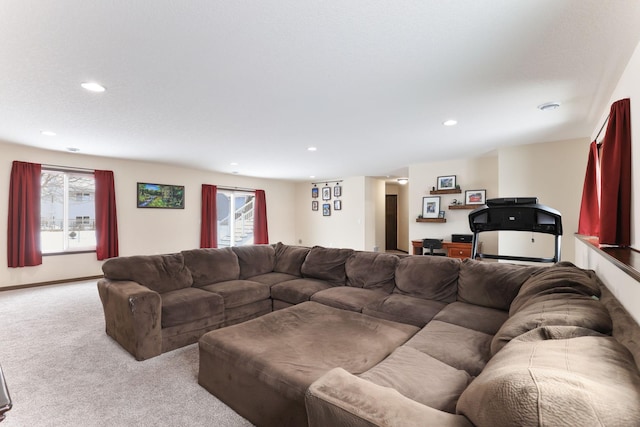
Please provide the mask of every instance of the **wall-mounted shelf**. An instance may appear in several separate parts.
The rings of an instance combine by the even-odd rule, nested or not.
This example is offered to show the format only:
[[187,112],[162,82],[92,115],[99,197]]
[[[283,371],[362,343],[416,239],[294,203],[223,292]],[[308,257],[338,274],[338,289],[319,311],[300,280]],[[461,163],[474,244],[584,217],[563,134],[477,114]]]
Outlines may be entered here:
[[418,218],[417,217],[416,222],[436,223],[445,223],[447,219],[443,218]]
[[470,210],[475,209],[483,205],[477,205],[470,204],[472,205],[450,205],[449,204],[448,209],[453,210],[461,210],[466,209]]
[[430,194],[432,195],[449,194],[461,194],[463,190],[459,189],[451,189],[449,190],[430,190]]

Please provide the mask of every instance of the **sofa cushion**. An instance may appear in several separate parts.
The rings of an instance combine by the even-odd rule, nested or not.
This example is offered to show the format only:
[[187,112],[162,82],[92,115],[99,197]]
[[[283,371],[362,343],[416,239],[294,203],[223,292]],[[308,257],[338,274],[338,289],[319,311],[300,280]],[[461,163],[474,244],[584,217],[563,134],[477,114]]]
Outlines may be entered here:
[[302,302],[309,301],[312,295],[319,291],[333,287],[334,286],[326,281],[306,278],[301,278],[287,281],[271,286],[271,298],[275,300],[279,300],[293,304],[298,304]]
[[377,302],[381,301],[389,295],[379,290],[362,289],[346,286],[336,286],[331,288],[319,291],[312,295],[310,300],[337,308],[353,311],[361,312],[364,307]]
[[519,292],[513,301],[509,310],[510,316],[521,308],[530,298],[540,295],[559,293],[569,293],[581,295],[600,297],[601,293],[598,279],[593,271],[585,270],[579,268],[568,262],[562,262],[541,270],[533,274],[523,283]]
[[204,290],[191,287],[167,292],[160,294],[162,302],[161,317],[161,322],[162,328],[165,328],[191,322],[209,317],[221,316],[224,310],[223,298],[219,295],[204,291]]
[[456,369],[428,355],[413,348],[403,345],[395,350],[391,355],[374,367],[358,376],[379,385],[393,388],[408,398],[433,408],[452,413],[455,412],[456,403],[459,397],[471,380],[470,376],[464,371]]
[[301,268],[303,277],[318,279],[333,283],[337,285],[344,285],[346,281],[345,265],[347,258],[355,251],[352,249],[325,248],[325,247],[315,246],[309,252]]
[[267,299],[270,297],[270,290],[269,286],[261,283],[244,280],[229,280],[231,281],[220,282],[202,287],[202,289],[220,295],[224,300],[225,310],[229,308],[237,307],[248,304]]
[[496,263],[466,259],[461,263],[458,281],[458,301],[507,311],[523,283],[534,273],[546,267],[520,265],[504,263]]
[[433,319],[461,326],[491,335],[494,335],[508,318],[508,312],[504,311],[456,301],[448,305],[435,315]]
[[393,291],[395,284],[395,271],[399,258],[392,254],[360,251],[356,251],[346,261],[345,268],[347,279],[347,285],[353,287],[375,290],[380,290],[388,294]]
[[632,357],[628,350],[611,337],[586,336],[568,339],[523,342],[516,340],[512,341],[491,359],[483,371],[462,394],[458,402],[457,412],[466,416],[475,426],[539,426],[543,425],[594,426],[636,426],[640,417],[640,378]]
[[250,277],[271,272],[273,271],[275,264],[275,251],[273,245],[262,244],[257,245],[251,245],[233,246],[232,249],[238,258],[238,263],[240,268],[239,279],[246,279]]
[[275,247],[275,262],[274,271],[276,272],[283,273],[300,277],[302,276],[301,268],[311,248],[306,247],[286,245],[280,242],[278,242]]
[[114,258],[109,259],[103,263],[102,267],[105,277],[114,280],[127,280],[134,281],[154,291],[162,293],[189,287],[193,284],[193,280],[190,270],[185,267],[185,262],[182,254],[174,254],[143,256],[134,256]]
[[606,334],[610,333],[612,329],[611,317],[605,307],[598,301],[584,295],[570,294],[549,294],[536,297],[507,320],[494,337],[491,346],[492,355],[496,353],[511,340],[526,332],[542,326],[561,326],[565,325],[582,327]]
[[382,300],[371,304],[363,308],[362,313],[376,317],[422,327],[430,321],[446,304],[438,301],[413,297],[399,294],[391,294]]
[[421,256],[411,256],[400,259],[396,268],[395,277],[396,286],[394,293],[427,299],[448,302],[453,302],[456,298],[458,277],[461,260],[445,257]]
[[253,281],[265,284],[269,286],[272,286],[276,284],[295,279],[299,278],[299,276],[290,275],[285,273],[273,272],[262,274],[256,276],[252,276],[246,279]]
[[454,368],[466,371],[471,376],[478,376],[491,356],[490,347],[492,335],[477,331],[453,324],[432,320],[406,343],[406,345],[429,355]]
[[231,248],[219,248],[215,249],[197,249],[181,251],[184,256],[185,264],[191,272],[193,279],[193,286],[200,287],[219,282],[239,279],[240,269],[237,256]]

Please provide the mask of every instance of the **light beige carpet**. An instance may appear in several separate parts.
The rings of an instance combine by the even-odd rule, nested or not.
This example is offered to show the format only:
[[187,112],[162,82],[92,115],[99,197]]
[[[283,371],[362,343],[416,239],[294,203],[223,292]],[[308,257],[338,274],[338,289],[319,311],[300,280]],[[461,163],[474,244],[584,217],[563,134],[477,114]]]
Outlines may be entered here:
[[252,425],[197,384],[198,352],[197,344],[173,351],[143,362],[138,362],[104,333],[104,319],[95,281],[0,292],[0,362],[5,374],[13,405],[1,427],[70,426],[249,426]]

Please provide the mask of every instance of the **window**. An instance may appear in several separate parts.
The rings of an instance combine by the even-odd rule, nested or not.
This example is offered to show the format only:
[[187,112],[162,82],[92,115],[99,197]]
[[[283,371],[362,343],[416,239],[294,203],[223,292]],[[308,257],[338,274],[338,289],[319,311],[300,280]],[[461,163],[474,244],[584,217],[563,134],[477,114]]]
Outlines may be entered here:
[[95,179],[92,173],[75,172],[47,169],[43,168],[41,176],[41,224],[40,235],[42,254],[94,250],[96,246],[95,219]]
[[217,244],[218,248],[225,247],[247,245],[253,244],[254,205],[255,197],[254,193],[250,192],[223,190],[218,189],[216,203],[217,207]]

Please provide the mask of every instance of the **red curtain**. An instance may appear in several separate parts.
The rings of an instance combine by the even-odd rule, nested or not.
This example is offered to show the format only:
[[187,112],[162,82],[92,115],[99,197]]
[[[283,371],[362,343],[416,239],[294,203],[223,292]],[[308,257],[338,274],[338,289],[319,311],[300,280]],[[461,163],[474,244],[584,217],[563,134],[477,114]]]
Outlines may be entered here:
[[600,184],[600,168],[598,156],[598,146],[595,141],[591,143],[584,184],[583,189],[579,220],[578,233],[590,236],[599,236],[600,232],[600,200],[599,196]]
[[254,225],[254,244],[269,244],[267,221],[266,202],[264,190],[255,190],[255,202]]
[[98,170],[94,170],[95,184],[96,237],[97,241],[96,247],[97,259],[102,260],[118,256],[118,241],[117,222],[114,177],[113,171]]
[[601,195],[600,218],[600,243],[624,246],[629,246],[631,239],[631,131],[630,101],[627,97],[612,104],[606,132],[603,142],[601,156]]
[[40,245],[40,208],[41,186],[41,165],[37,164],[14,161],[12,166],[9,193],[8,236],[7,240],[8,254],[8,267],[16,267],[33,266],[42,264],[42,255]]
[[202,186],[201,226],[200,248],[217,248],[217,208],[216,204],[217,198],[217,186],[204,184]]

